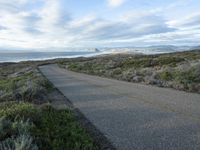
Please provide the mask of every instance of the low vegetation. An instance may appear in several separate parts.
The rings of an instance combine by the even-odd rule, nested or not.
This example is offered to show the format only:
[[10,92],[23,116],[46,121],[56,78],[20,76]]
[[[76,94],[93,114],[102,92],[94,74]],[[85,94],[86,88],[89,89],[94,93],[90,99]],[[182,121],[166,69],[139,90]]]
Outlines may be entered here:
[[58,110],[51,106],[51,100],[52,102],[51,95],[55,89],[42,75],[37,68],[37,64],[31,63],[33,64],[18,63],[20,64],[10,64],[4,65],[0,67],[0,150],[48,150],[60,150],[64,149],[75,150],[93,150],[98,149],[91,138],[83,128],[79,124],[73,114],[72,110],[66,109]]
[[79,72],[111,78],[132,82],[142,83],[146,84],[150,84],[161,87],[168,87],[191,92],[195,92],[200,93],[200,50],[194,50],[196,51],[185,52],[166,54],[156,55],[120,54],[103,56],[90,58],[78,58],[60,62],[59,65],[64,68],[70,69],[70,70]]
[[14,149],[25,150],[34,150],[41,149],[48,150],[52,149],[58,150],[62,149],[81,150],[91,150],[96,149],[91,140],[84,129],[82,129],[73,116],[71,110],[56,110],[49,105],[44,106],[40,108],[37,107],[32,104],[28,103],[15,103],[8,103],[0,105],[0,149],[4,150],[11,149],[16,150]]
[[45,99],[47,98],[47,94],[52,88],[51,84],[41,75],[37,69],[32,70],[28,71],[21,73],[23,74],[15,74],[8,77],[0,80],[0,101],[12,101],[13,99],[18,101],[31,102],[38,103],[42,103],[46,102]]

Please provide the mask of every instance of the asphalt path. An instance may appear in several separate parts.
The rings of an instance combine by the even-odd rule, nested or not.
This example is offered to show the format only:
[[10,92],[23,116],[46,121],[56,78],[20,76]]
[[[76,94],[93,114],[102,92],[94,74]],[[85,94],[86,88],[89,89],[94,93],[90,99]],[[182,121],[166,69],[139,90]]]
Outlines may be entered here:
[[78,108],[90,122],[106,136],[118,150],[200,150],[200,94],[189,93],[170,89],[125,82],[111,79],[104,78],[83,74],[77,73],[60,68],[56,65],[48,65],[39,67],[43,74],[73,103],[74,107]]

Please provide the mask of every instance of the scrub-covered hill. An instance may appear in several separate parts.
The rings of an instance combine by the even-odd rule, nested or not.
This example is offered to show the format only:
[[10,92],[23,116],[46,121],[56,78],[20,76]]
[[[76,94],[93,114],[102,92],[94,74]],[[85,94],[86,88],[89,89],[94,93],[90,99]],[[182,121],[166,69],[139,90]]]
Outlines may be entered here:
[[121,54],[116,54],[104,56],[89,58],[82,58],[67,60],[60,62],[60,66],[68,69],[73,71],[95,75],[127,81],[140,83],[149,84],[161,87],[168,87],[176,89],[181,90],[200,93],[200,50],[195,50],[193,51],[174,53],[155,55]]

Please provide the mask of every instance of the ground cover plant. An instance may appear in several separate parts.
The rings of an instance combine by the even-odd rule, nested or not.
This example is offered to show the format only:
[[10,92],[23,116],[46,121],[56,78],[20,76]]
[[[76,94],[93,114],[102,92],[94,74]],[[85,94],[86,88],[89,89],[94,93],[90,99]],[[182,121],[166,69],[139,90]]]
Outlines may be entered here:
[[65,149],[74,150],[93,150],[98,149],[95,145],[92,139],[86,131],[77,121],[72,110],[68,108],[57,110],[51,103],[52,99],[51,98],[51,94],[56,90],[53,86],[40,72],[37,68],[37,64],[20,63],[18,64],[5,64],[0,67],[0,149],[3,150],[57,150]]
[[62,61],[58,65],[62,67],[74,71],[94,75],[121,80],[138,83],[149,84],[161,87],[167,87],[185,91],[192,92],[200,93],[200,50],[195,50],[193,51],[183,52],[166,54],[154,55],[130,54],[116,54],[104,56],[89,58],[79,58]]

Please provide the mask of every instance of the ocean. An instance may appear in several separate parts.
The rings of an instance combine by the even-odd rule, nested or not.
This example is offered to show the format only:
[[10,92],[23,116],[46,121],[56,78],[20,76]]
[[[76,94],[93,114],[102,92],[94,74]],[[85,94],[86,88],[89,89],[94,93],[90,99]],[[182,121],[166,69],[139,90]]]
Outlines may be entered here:
[[27,61],[31,60],[32,61],[42,60],[46,60],[58,58],[69,58],[85,56],[85,57],[90,56],[96,55],[98,53],[94,52],[10,52],[8,53],[4,52],[0,52],[0,62],[14,62]]
[[147,54],[145,55],[154,54],[160,54],[177,52],[186,51],[194,49],[196,49],[188,46],[179,46],[181,47],[173,46],[153,46],[149,47],[143,47],[123,48],[108,48],[100,49],[102,50],[97,52],[93,51],[88,51],[60,52],[16,52],[18,51],[12,52],[1,52],[0,50],[0,63],[3,62],[12,62],[29,61],[46,60],[58,58],[71,58],[84,56],[85,57],[93,56],[103,54],[123,53],[142,54]]

